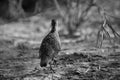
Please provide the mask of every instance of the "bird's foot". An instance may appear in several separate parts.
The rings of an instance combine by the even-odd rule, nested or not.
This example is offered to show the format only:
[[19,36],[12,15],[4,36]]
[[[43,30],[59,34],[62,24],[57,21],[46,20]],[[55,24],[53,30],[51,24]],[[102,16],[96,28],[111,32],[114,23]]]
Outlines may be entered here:
[[50,72],[55,73],[55,71],[52,66],[51,63],[49,69],[48,67],[49,71],[52,71]]
[[53,62],[54,67],[57,67],[57,58],[56,60],[54,57]]

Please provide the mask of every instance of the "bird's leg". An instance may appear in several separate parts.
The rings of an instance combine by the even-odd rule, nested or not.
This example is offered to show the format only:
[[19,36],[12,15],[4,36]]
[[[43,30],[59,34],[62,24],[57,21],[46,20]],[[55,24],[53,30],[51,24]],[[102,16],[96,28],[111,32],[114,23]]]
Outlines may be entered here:
[[54,73],[55,73],[53,68],[52,67],[52,62],[49,63],[50,65],[49,69]]
[[53,60],[53,64],[56,68],[57,66],[57,61],[54,57],[53,59],[52,62]]

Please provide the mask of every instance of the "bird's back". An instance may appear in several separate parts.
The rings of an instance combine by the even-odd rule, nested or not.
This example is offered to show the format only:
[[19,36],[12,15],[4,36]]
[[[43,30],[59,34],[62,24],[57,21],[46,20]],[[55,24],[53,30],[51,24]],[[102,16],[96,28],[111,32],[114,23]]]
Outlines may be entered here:
[[[46,66],[47,66],[47,64],[52,56],[53,56],[54,51],[51,46],[47,43],[42,43],[39,51],[39,56],[41,60],[41,64],[40,62],[41,67]],[[43,42],[44,42],[44,41],[43,40]]]
[[47,35],[46,37],[45,35],[45,37],[42,41],[39,52],[39,56],[41,60],[41,65],[40,63],[41,67],[43,66],[46,66],[47,64],[50,60],[51,59],[55,58],[53,57],[56,56],[61,49],[61,46],[59,36],[57,31],[56,30],[56,21],[54,20],[53,19],[51,23],[52,29],[51,30]]
[[[59,52],[61,49],[60,41],[56,38],[58,37],[60,36],[58,36],[54,33],[49,33],[43,40],[40,47],[39,53],[41,53],[41,55],[46,53],[46,49],[47,51],[51,51],[51,50],[55,52]],[[49,53],[48,55],[50,55]]]
[[43,40],[41,44],[41,46],[39,52],[39,56],[41,60],[41,65],[40,63],[41,67],[44,66],[48,65],[47,64],[50,60],[51,59],[58,54],[58,53],[61,49],[61,47],[60,43],[58,39],[58,37],[60,36],[56,35],[56,33],[49,33]]

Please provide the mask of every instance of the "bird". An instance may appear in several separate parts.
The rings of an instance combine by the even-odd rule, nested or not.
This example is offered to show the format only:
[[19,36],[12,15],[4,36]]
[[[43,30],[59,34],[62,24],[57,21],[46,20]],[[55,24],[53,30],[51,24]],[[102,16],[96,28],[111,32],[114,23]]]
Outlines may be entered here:
[[57,23],[55,19],[52,19],[51,22],[51,29],[48,34],[44,37],[41,43],[39,50],[39,57],[41,61],[40,60],[40,65],[41,67],[45,67],[53,61],[56,56],[57,56],[61,49],[61,45],[60,38],[58,33],[57,26],[56,27]]

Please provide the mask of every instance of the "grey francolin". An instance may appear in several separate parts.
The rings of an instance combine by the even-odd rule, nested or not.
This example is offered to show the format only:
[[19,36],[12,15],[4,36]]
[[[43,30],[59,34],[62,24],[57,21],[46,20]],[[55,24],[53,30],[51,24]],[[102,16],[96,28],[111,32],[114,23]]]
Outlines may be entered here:
[[56,27],[57,24],[55,20],[53,18],[51,21],[51,29],[49,33],[48,32],[47,37],[46,35],[42,41],[39,51],[39,58],[41,59],[40,66],[42,67],[46,67],[48,63],[50,63],[53,59],[54,61],[54,57],[58,54],[61,49],[61,45],[59,36],[58,32],[56,28],[57,26]]

